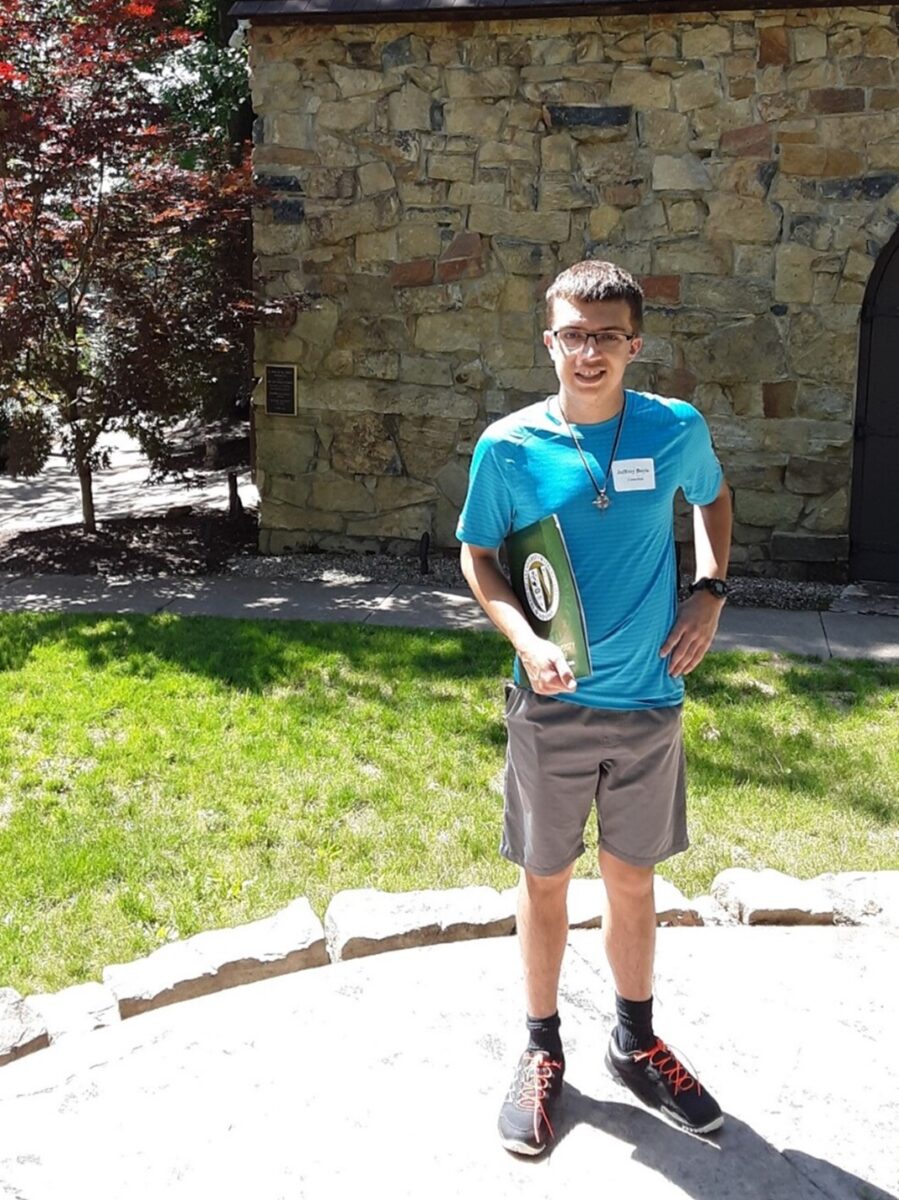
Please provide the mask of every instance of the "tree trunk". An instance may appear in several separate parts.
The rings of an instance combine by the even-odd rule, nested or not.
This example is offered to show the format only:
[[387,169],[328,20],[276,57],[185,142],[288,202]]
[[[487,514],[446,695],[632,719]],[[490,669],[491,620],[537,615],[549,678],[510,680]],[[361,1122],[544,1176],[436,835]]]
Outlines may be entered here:
[[244,508],[239,495],[238,484],[238,474],[234,471],[228,472],[229,500],[229,507],[228,511],[229,519],[236,520],[243,514]]
[[92,472],[90,467],[86,465],[79,465],[77,470],[81,491],[83,522],[85,531],[89,533],[96,533],[96,524],[94,504],[92,489]]

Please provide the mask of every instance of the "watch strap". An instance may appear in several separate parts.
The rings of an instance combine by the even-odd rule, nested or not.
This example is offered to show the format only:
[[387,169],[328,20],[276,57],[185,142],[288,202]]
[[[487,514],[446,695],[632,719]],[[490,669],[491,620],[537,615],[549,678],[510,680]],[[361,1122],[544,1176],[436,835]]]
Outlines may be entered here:
[[700,590],[706,590],[710,592],[718,598],[725,598],[728,593],[728,587],[727,583],[724,579],[707,577],[702,577],[689,585],[689,591],[691,595]]

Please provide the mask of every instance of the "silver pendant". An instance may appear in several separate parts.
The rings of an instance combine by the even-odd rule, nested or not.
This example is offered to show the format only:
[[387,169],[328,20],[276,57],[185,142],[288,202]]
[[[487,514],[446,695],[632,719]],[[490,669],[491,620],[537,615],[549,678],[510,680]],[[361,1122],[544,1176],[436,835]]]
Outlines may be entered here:
[[597,494],[596,499],[592,502],[595,507],[601,511],[605,511],[610,506],[611,502],[604,489]]

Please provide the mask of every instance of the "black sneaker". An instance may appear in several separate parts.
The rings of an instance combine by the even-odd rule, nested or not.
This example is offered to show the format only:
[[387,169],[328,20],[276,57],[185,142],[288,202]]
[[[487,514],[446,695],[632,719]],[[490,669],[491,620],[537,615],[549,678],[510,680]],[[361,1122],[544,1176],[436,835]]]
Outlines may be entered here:
[[512,1152],[529,1155],[540,1154],[554,1134],[551,1118],[561,1094],[565,1063],[555,1060],[544,1050],[526,1050],[521,1056],[513,1080],[501,1109],[498,1125],[502,1146]]
[[659,1111],[661,1116],[677,1127],[696,1133],[709,1133],[723,1125],[723,1115],[717,1102],[687,1070],[660,1039],[648,1050],[625,1053],[619,1047],[613,1030],[605,1058],[605,1064],[615,1079],[627,1087],[646,1105]]

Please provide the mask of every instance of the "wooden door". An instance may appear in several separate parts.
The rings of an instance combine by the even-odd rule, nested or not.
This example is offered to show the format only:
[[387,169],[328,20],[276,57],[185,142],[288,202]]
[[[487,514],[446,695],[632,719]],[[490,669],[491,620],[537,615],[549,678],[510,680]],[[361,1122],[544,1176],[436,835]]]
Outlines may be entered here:
[[899,230],[878,259],[868,284],[862,314],[850,525],[850,575],[855,580],[899,582]]

